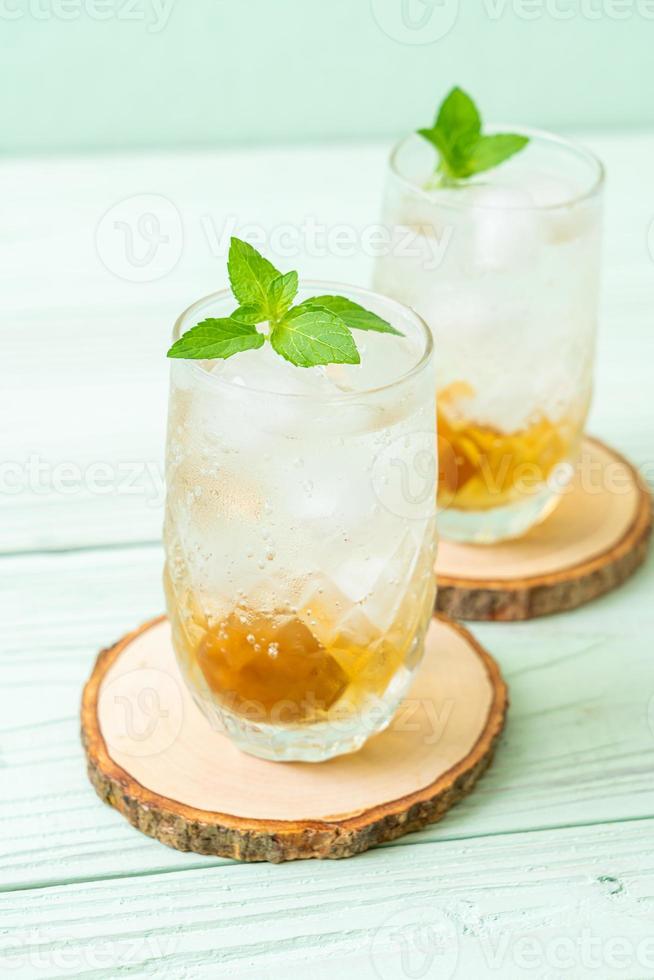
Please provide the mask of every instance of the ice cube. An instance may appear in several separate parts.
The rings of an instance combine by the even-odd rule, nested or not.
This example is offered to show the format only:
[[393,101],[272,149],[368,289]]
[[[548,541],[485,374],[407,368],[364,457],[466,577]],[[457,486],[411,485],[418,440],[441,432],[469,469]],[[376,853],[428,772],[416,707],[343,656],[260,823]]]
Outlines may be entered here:
[[510,271],[532,260],[544,238],[544,229],[530,194],[524,188],[493,185],[470,187],[467,194],[471,208],[472,232],[472,271]]
[[268,343],[263,348],[238,354],[226,361],[218,361],[212,366],[211,373],[219,383],[215,387],[215,427],[222,437],[235,442],[238,448],[250,451],[258,439],[261,458],[276,451],[268,436],[273,435],[290,440],[310,436],[315,428],[317,417],[329,398],[339,392],[322,367],[306,368],[296,367],[278,355]]
[[399,336],[354,330],[354,337],[360,356],[360,364],[328,365],[325,372],[327,378],[338,390],[345,393],[375,389],[391,383],[410,371],[420,358],[422,351],[422,341],[417,337]]
[[371,648],[380,638],[380,633],[377,627],[373,625],[362,610],[360,604],[356,603],[339,588],[332,579],[321,573],[316,573],[308,580],[298,613],[298,619],[307,625],[319,642],[328,648],[346,649],[350,647],[361,648]]
[[417,537],[417,528],[409,528],[405,533],[392,554],[385,559],[379,575],[368,595],[361,604],[362,610],[374,625],[384,632],[390,629],[398,617],[399,611],[406,601],[411,581],[421,554]]
[[415,297],[431,282],[442,274],[460,242],[460,236],[453,218],[457,213],[440,208],[437,216],[429,217],[427,205],[421,202],[422,218],[417,217],[414,225],[402,224],[393,228],[391,244],[386,254],[380,256],[375,264],[373,287],[380,292],[389,295],[410,306],[415,308]]
[[538,171],[531,171],[526,179],[526,185],[531,196],[537,206],[542,209],[545,234],[547,241],[553,244],[567,243],[581,237],[588,229],[593,211],[587,205],[574,203],[580,193],[581,188],[573,180]]
[[[460,379],[459,353],[462,342],[473,352],[486,349],[488,336],[493,336],[505,317],[505,312],[489,301],[479,289],[473,290],[465,279],[453,279],[449,281],[433,281],[416,302],[416,308],[431,326],[434,333],[438,356],[437,371],[441,385]],[[451,378],[447,373],[450,368],[455,372]]]
[[318,392],[328,393],[333,388],[322,367],[306,368],[297,367],[284,359],[275,352],[270,344],[266,343],[261,349],[242,352],[226,360],[218,360],[212,365],[211,374],[234,385],[261,392],[285,395],[307,395]]
[[404,599],[419,550],[416,528],[407,528],[400,538],[380,535],[380,540],[373,550],[346,553],[338,563],[333,563],[330,574],[335,587],[349,602],[357,606],[377,630],[384,631],[391,626]]
[[544,172],[532,170],[524,177],[524,186],[536,206],[542,208],[547,207],[562,206],[568,204],[578,196],[579,189],[573,181]]
[[369,596],[385,571],[387,560],[385,556],[367,554],[362,556],[353,555],[345,558],[334,571],[333,577],[337,585],[350,600],[355,603],[361,602]]

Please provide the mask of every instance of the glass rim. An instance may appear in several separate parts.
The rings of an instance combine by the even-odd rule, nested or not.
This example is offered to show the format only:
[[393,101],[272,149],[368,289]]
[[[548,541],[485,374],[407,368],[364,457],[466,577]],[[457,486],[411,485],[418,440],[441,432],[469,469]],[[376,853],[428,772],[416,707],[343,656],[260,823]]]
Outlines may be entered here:
[[397,163],[397,156],[402,147],[414,137],[420,138],[417,132],[407,134],[395,143],[391,150],[388,160],[388,167],[394,178],[407,187],[442,208],[458,211],[468,210],[545,211],[553,211],[572,207],[599,194],[604,186],[605,178],[605,167],[600,158],[583,144],[544,130],[528,127],[517,127],[510,124],[492,124],[486,129],[490,134],[497,132],[509,132],[530,137],[530,141],[553,145],[583,160],[589,167],[593,175],[588,187],[559,203],[542,205],[535,204],[512,207],[465,203],[458,204],[450,201],[438,201],[437,192],[426,190],[402,174]]
[[[354,293],[363,298],[372,297],[395,309],[405,317],[409,315],[413,319],[424,342],[423,350],[417,360],[409,369],[385,384],[362,388],[351,392],[327,393],[317,392],[284,392],[242,384],[223,378],[208,371],[196,359],[181,359],[200,377],[206,382],[232,390],[282,398],[293,398],[312,402],[339,403],[354,402],[368,396],[391,390],[421,373],[430,362],[434,351],[433,334],[424,319],[412,308],[379,292],[350,284],[325,280],[306,279],[299,282],[299,289],[307,288],[319,290],[316,295],[324,294],[343,295]],[[181,335],[182,326],[189,316],[211,302],[224,300],[230,297],[236,303],[230,288],[226,287],[198,299],[188,307],[177,317],[173,329],[173,341]]]

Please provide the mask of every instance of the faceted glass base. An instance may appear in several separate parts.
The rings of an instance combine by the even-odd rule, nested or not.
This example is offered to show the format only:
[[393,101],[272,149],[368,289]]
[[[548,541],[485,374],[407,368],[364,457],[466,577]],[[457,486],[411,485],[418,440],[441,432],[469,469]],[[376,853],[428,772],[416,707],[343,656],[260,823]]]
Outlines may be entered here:
[[295,725],[272,724],[249,720],[245,715],[240,715],[196,695],[195,700],[215,730],[224,732],[241,751],[270,761],[290,761],[321,762],[339,755],[355,752],[373,735],[383,731],[390,723],[413,678],[414,670],[404,669],[396,675],[383,697],[371,697],[354,712],[343,707],[340,717],[313,724]]
[[494,508],[476,511],[468,510],[446,509],[439,512],[438,523],[439,533],[442,538],[462,543],[486,545],[522,536],[532,527],[544,521],[553,511],[561,498],[561,493],[546,487],[544,489],[520,502]]

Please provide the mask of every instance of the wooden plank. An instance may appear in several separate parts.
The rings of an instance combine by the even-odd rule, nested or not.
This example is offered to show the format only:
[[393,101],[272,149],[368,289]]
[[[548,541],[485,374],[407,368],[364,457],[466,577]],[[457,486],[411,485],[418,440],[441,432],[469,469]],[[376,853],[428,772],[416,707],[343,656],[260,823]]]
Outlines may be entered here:
[[[300,976],[402,976],[395,940],[406,943],[413,975],[500,976],[652,976],[653,806],[654,703],[651,678],[652,562],[621,590],[572,614],[522,625],[483,624],[474,631],[502,663],[514,698],[507,734],[494,767],[472,797],[436,827],[349,862],[250,868],[173,852],[140,836],[98,801],[86,781],[78,738],[78,695],[98,647],[160,609],[160,548],[137,546],[160,536],[160,475],[166,392],[166,365],[161,356],[174,317],[189,301],[224,283],[223,258],[216,236],[236,213],[271,230],[312,216],[319,225],[364,228],[377,213],[386,148],[370,147],[0,162],[6,203],[0,249],[6,276],[0,435],[3,463],[46,462],[45,489],[25,468],[19,494],[0,488],[0,552],[82,548],[77,554],[25,555],[0,560],[0,889],[0,969],[13,977],[115,977],[119,971],[145,976],[284,978],[296,969]],[[605,277],[593,430],[630,456],[652,481],[650,371],[654,351],[652,258],[647,243],[654,178],[650,165],[654,136],[614,136],[591,140],[609,166]],[[115,201],[144,191],[167,196],[183,215],[184,241],[178,264],[167,277],[146,284],[119,280],[103,265],[93,242],[100,217]],[[305,253],[279,261],[314,276],[364,281],[371,259],[303,247]],[[110,467],[109,489],[89,486],[89,467],[98,461]],[[67,488],[50,485],[61,463],[76,466]],[[126,464],[142,467],[131,490],[119,485]],[[432,930],[442,928],[442,955],[430,963]],[[96,551],[95,544],[131,546]]]
[[76,976],[96,980],[125,973],[151,977],[232,977],[345,976],[395,978],[404,976],[473,977],[645,977],[654,974],[653,820],[436,842],[373,851],[347,862],[297,862],[281,866],[233,866],[129,877],[0,895],[0,913],[3,922],[0,964],[11,978]]
[[[0,258],[6,271],[3,304],[7,326],[3,342],[3,383],[0,389],[0,553],[157,540],[161,524],[163,446],[167,393],[167,366],[164,353],[174,319],[190,301],[225,284],[225,250],[230,232],[250,221],[262,227],[269,249],[284,268],[298,266],[305,276],[366,282],[373,259],[361,233],[377,221],[387,146],[340,147],[24,161],[0,161],[0,174],[7,204],[0,241]],[[633,410],[635,393],[648,390],[654,343],[651,321],[654,285],[647,235],[651,217],[641,203],[654,193],[654,174],[648,162],[654,149],[654,136],[604,136],[588,139],[608,164],[605,274],[595,402],[589,428],[654,474],[650,451],[652,410],[648,400]],[[166,197],[182,217],[179,260],[169,274],[153,281],[133,282],[118,278],[101,261],[113,262],[95,242],[97,228],[108,207],[145,192]],[[338,233],[344,231],[355,239],[339,243]]]
[[[5,558],[0,561],[0,751],[4,803],[1,811],[0,878],[5,888],[38,886],[66,881],[222,863],[173,852],[141,836],[97,799],[86,778],[79,736],[79,696],[98,649],[162,608],[160,574],[162,557],[158,546],[140,548]],[[654,754],[654,703],[651,676],[651,637],[654,626],[654,610],[650,602],[654,565],[652,561],[621,590],[573,613],[525,624],[478,624],[474,633],[499,661],[510,686],[512,702],[507,730],[494,765],[473,794],[437,826],[406,840],[406,844],[587,823],[644,817],[654,812],[654,788],[651,777]]]

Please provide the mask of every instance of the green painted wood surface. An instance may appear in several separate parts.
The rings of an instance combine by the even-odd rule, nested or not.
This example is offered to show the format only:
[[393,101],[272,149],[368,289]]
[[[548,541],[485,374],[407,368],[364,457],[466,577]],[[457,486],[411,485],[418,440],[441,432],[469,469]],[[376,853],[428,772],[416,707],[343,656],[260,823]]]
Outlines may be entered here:
[[[4,467],[0,510],[0,974],[18,977],[314,977],[618,977],[654,977],[654,568],[652,562],[618,592],[573,613],[523,624],[478,624],[473,630],[501,662],[513,694],[508,729],[495,764],[473,795],[436,826],[350,861],[249,867],[174,851],[140,836],[98,800],[86,780],[78,733],[78,696],[98,648],[161,609],[160,464],[166,395],[166,364],[161,355],[175,314],[192,299],[222,284],[221,260],[213,255],[201,223],[221,229],[231,213],[250,214],[268,228],[312,214],[328,227],[347,222],[361,228],[376,210],[383,163],[382,147],[271,151],[253,158],[238,154],[2,163],[0,173],[9,205],[0,240],[0,258],[6,271],[0,425],[3,464],[20,463],[22,486],[6,483],[18,471]],[[609,167],[606,262],[595,402],[591,429],[629,455],[651,480],[653,473],[654,264],[646,243],[654,211],[654,136],[593,138]],[[138,284],[118,280],[103,266],[93,245],[97,222],[112,201],[146,190],[170,196],[184,217],[185,245],[174,272],[157,282]],[[370,260],[325,253],[300,260],[308,274],[354,281],[366,279]],[[81,477],[98,460],[115,467],[109,492],[93,492]],[[67,493],[52,487],[58,465],[73,466]],[[133,493],[119,482],[135,463],[142,467]],[[28,467],[32,457],[47,465],[35,483]],[[411,957],[403,963],[396,954],[404,941]]]

